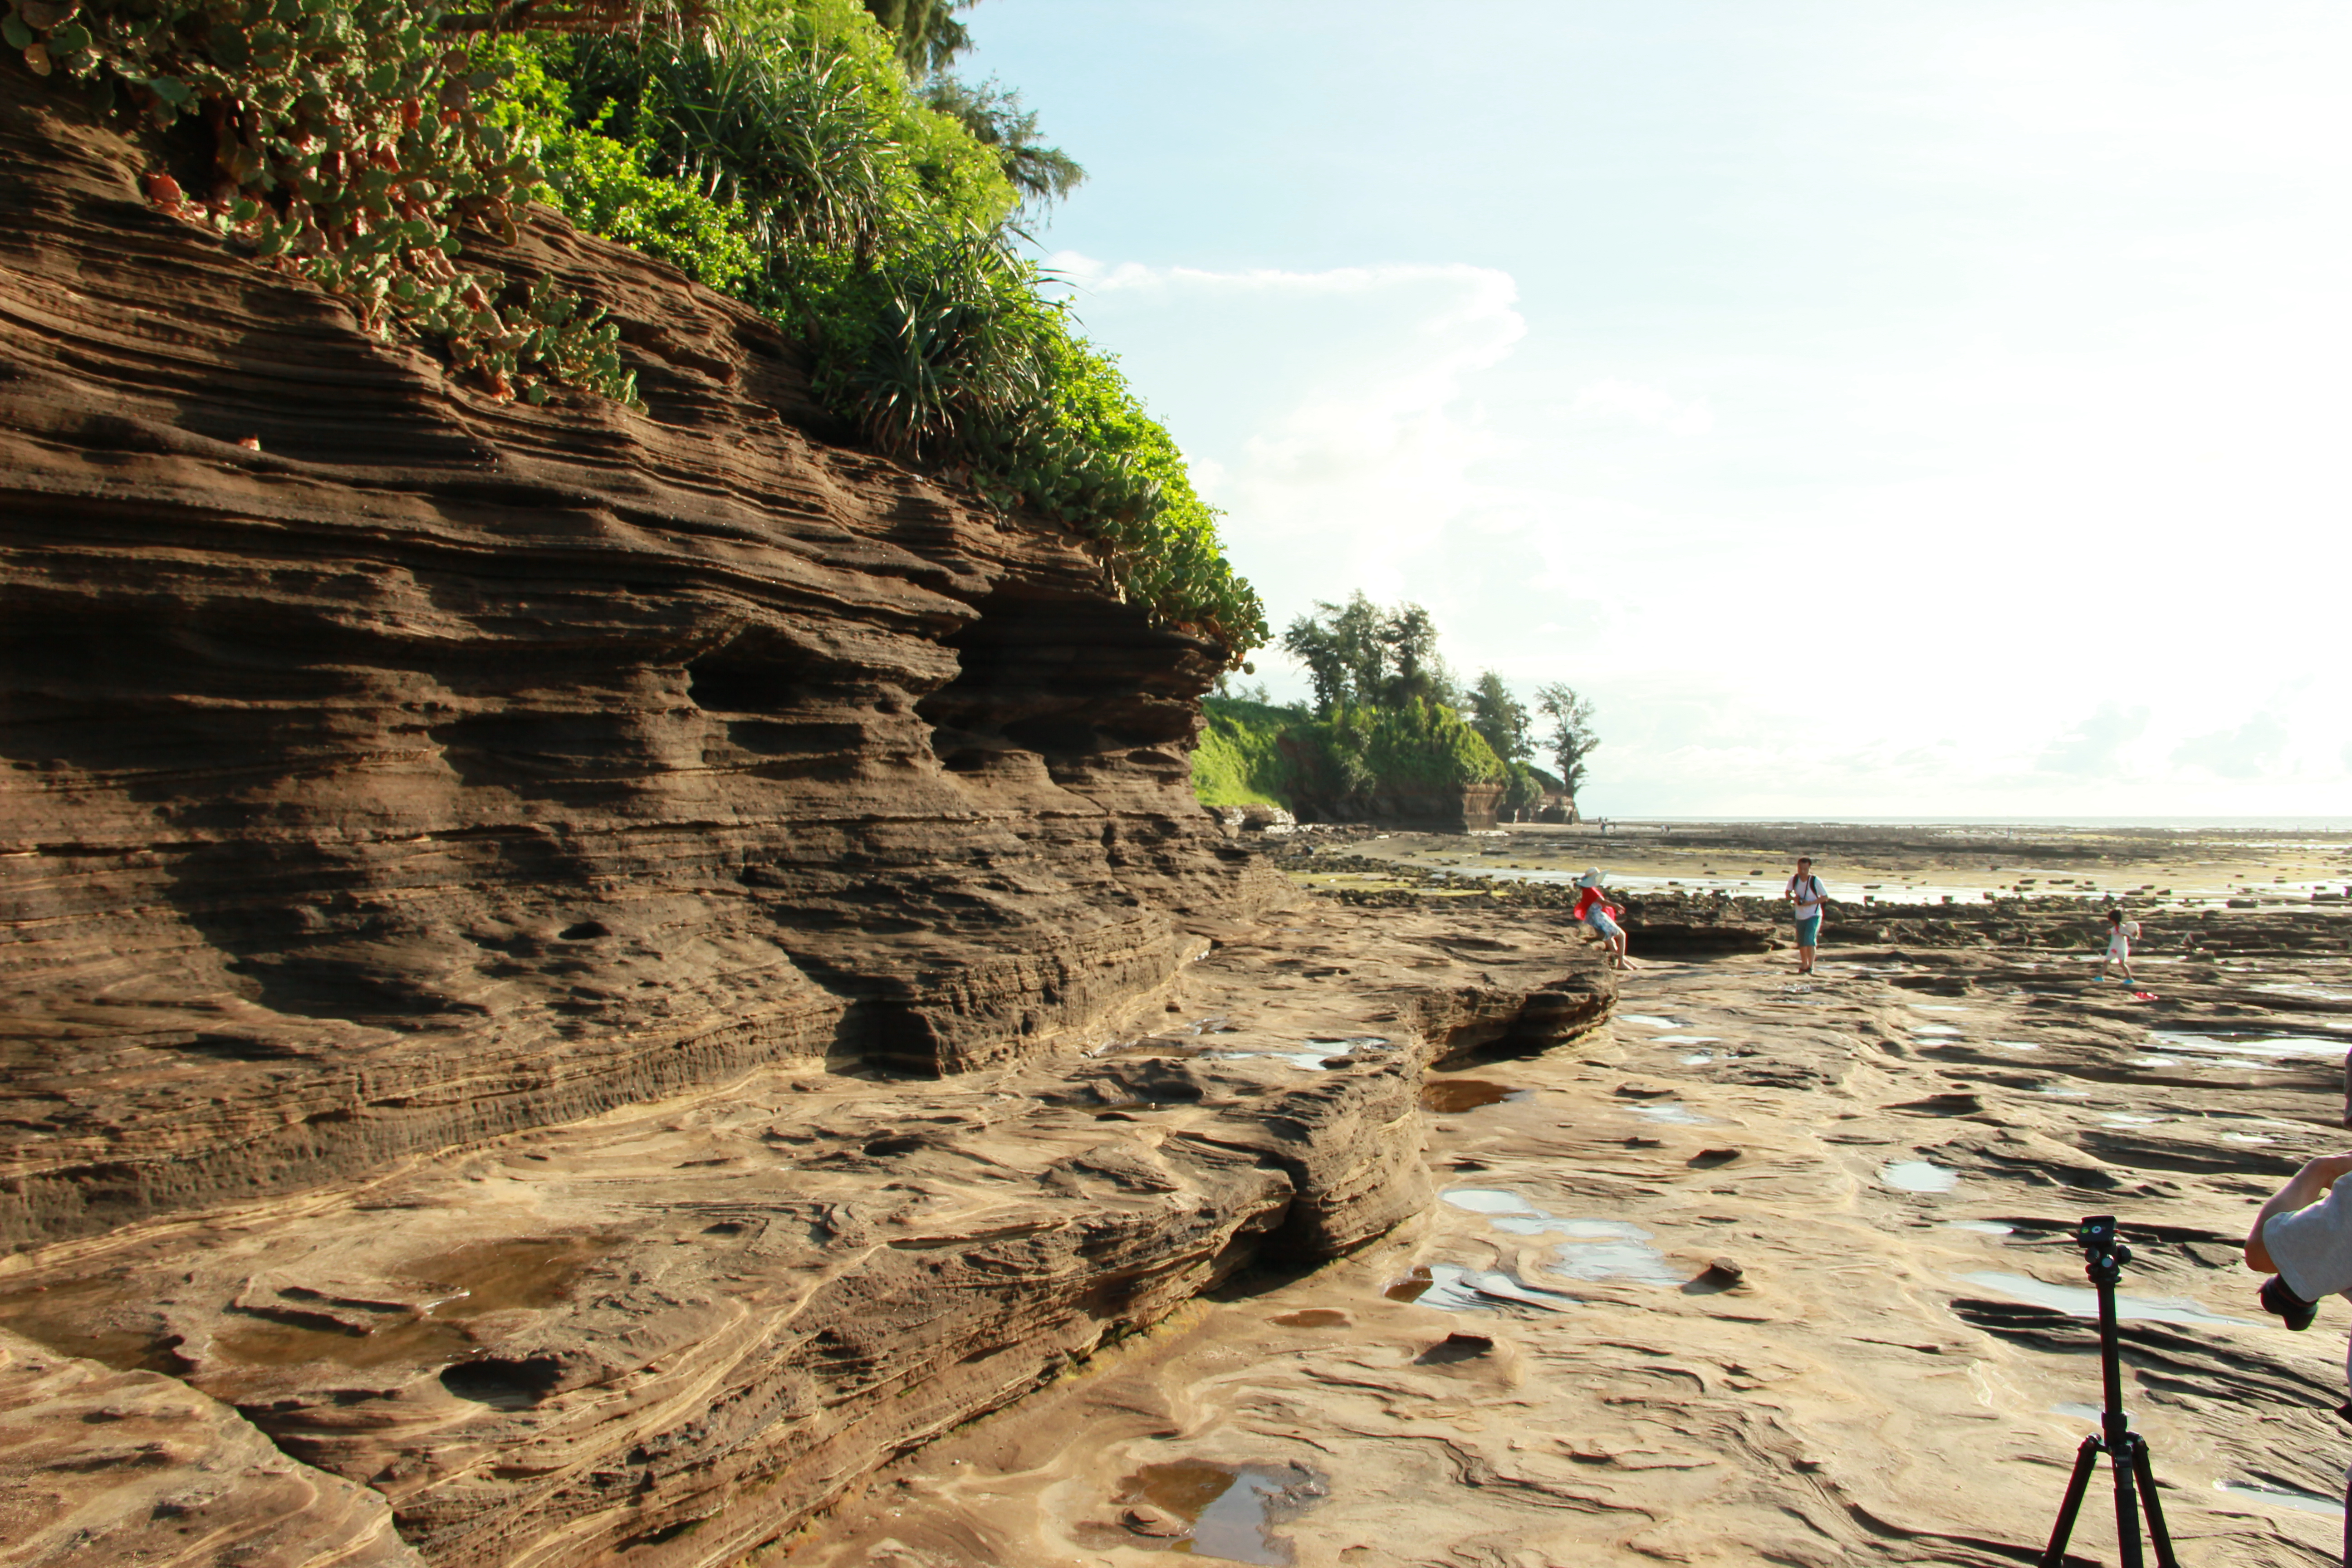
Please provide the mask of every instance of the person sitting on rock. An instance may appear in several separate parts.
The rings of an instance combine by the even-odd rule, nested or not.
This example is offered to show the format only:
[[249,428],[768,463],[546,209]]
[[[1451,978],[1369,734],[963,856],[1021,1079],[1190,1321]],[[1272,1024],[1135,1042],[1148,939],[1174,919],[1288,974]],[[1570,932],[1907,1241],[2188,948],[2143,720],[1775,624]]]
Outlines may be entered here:
[[2100,967],[2099,976],[2102,981],[2106,980],[2109,965],[2119,965],[2125,983],[2135,983],[2129,962],[2130,942],[2139,937],[2141,929],[2138,922],[2126,920],[2120,907],[2110,907],[2106,914],[2109,929],[2107,948]]
[[1586,924],[1598,934],[1609,954],[1612,967],[1630,967],[1627,936],[1616,918],[1622,911],[1606,901],[1600,889],[1604,878],[1599,868],[1591,868],[1575,884],[1580,890],[1572,916]]

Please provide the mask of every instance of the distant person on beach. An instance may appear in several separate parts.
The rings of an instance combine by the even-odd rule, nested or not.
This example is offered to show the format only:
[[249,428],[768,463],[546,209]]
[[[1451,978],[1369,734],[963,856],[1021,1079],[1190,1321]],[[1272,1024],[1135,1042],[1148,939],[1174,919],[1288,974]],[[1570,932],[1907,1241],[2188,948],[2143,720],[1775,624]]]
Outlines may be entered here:
[[1799,858],[1795,872],[1784,890],[1784,898],[1792,903],[1801,960],[1796,973],[1801,974],[1813,973],[1822,913],[1828,900],[1821,880],[1812,872],[1810,858]]
[[1591,868],[1575,884],[1580,890],[1572,916],[1588,925],[1599,935],[1610,956],[1612,967],[1631,968],[1627,952],[1628,939],[1615,917],[1622,911],[1608,904],[1601,890],[1604,874],[1597,868]]
[[2130,942],[2139,937],[2141,929],[2138,922],[2126,920],[2120,908],[2115,907],[2107,910],[2109,932],[2106,950],[2100,967],[2099,979],[2105,980],[2110,964],[2119,966],[2124,982],[2135,983],[2129,962]]

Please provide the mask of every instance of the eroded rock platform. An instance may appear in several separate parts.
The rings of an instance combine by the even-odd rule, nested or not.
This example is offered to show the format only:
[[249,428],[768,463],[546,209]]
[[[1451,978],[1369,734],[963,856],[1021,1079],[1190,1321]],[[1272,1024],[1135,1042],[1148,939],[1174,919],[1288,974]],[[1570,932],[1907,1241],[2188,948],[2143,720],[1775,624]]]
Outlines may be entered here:
[[166,1373],[241,1415],[287,1455],[383,1495],[404,1540],[433,1564],[725,1563],[773,1539],[873,1466],[1021,1394],[1247,1267],[1297,1270],[1360,1247],[1429,1204],[1419,1091],[1431,1060],[1538,1052],[1588,1035],[1606,1018],[1612,978],[1561,931],[1440,912],[1403,919],[1320,905],[1189,932],[1197,960],[1140,1015],[1088,1049],[924,1085],[792,1066],[396,1170],[360,1185],[20,1254],[0,1279],[0,1324],[90,1359]]

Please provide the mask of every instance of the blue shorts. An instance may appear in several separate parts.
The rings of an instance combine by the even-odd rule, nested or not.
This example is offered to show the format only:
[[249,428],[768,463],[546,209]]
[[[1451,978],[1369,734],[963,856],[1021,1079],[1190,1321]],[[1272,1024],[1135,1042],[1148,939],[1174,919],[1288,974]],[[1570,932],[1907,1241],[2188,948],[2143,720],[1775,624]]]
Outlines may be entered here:
[[1822,917],[1818,915],[1798,919],[1795,923],[1798,944],[1802,947],[1816,947]]
[[1623,934],[1621,927],[1602,910],[1596,908],[1586,916],[1586,922],[1605,939],[1613,939]]

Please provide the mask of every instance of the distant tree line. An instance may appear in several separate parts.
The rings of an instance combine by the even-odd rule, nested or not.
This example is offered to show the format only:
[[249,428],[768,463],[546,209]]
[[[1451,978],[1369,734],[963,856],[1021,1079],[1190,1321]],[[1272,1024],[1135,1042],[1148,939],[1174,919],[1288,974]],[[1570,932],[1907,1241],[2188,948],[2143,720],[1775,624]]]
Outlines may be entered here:
[[[1318,601],[1313,613],[1295,619],[1282,637],[1283,649],[1306,668],[1313,692],[1312,717],[1331,726],[1344,753],[1349,733],[1363,730],[1362,715],[1400,715],[1433,708],[1461,715],[1507,772],[1505,809],[1521,813],[1539,801],[1549,781],[1572,801],[1587,776],[1589,757],[1600,743],[1591,702],[1564,683],[1537,687],[1533,711],[1515,697],[1499,673],[1486,669],[1466,688],[1458,681],[1438,653],[1438,632],[1430,613],[1415,603],[1377,606],[1360,591],[1342,605]],[[1539,753],[1552,761],[1558,778],[1547,781],[1531,763]]]

